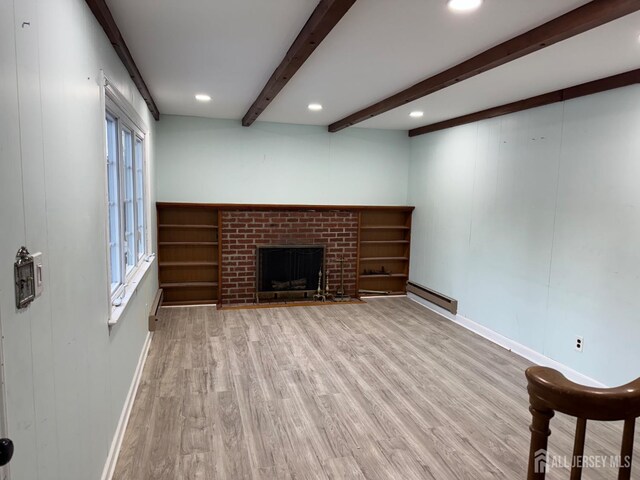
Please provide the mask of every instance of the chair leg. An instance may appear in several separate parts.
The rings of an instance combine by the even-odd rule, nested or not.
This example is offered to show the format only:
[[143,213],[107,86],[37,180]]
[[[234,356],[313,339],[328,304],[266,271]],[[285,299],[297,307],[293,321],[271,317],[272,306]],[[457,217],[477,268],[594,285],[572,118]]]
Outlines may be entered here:
[[627,419],[624,424],[622,445],[621,452],[621,464],[618,477],[619,480],[629,480],[631,477],[631,466],[633,451],[635,424],[635,418],[631,419]]
[[577,420],[573,456],[573,467],[572,465],[570,480],[581,480],[582,466],[585,442],[587,420],[583,418],[578,418]]
[[530,427],[531,435],[531,439],[527,480],[544,480],[546,472],[547,454],[548,438],[551,433],[549,426],[550,421],[554,414],[554,410],[542,409],[537,409],[531,406],[529,409],[532,415],[532,423]]

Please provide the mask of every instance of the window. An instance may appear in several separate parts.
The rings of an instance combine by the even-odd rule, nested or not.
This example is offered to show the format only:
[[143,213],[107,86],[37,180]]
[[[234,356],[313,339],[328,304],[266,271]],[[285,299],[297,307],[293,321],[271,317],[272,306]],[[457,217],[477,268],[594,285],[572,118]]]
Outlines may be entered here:
[[109,227],[109,250],[111,285],[111,292],[113,293],[123,281],[121,273],[121,264],[120,260],[121,254],[120,229],[119,186],[118,156],[117,139],[117,123],[114,117],[107,113],[106,120],[107,150],[108,203]]
[[112,300],[123,297],[125,285],[144,260],[147,254],[146,209],[145,197],[147,181],[144,156],[145,142],[145,135],[127,115],[112,96],[107,95],[105,120],[107,165],[108,218],[109,270]]
[[145,222],[144,213],[145,209],[144,198],[144,170],[143,147],[143,139],[137,136],[136,135],[135,154],[135,168],[136,196],[135,200],[136,210],[136,232],[138,259],[141,259],[145,253]]

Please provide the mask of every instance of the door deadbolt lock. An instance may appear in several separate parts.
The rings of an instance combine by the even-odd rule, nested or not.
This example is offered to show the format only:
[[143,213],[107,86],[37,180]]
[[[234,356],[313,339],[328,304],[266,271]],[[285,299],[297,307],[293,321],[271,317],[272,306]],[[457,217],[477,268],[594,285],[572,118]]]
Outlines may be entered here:
[[23,309],[27,307],[35,298],[35,280],[34,261],[33,257],[29,252],[26,247],[22,246],[17,252],[14,267],[16,304],[16,308]]

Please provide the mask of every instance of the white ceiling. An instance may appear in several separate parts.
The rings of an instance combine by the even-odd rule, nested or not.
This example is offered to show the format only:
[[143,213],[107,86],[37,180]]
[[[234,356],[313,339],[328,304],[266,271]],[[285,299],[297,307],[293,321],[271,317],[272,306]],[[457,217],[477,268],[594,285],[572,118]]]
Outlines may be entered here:
[[[161,113],[239,119],[244,115],[284,55],[317,4],[317,0],[107,0],[108,5]],[[214,100],[207,104],[197,102],[194,98],[195,93],[208,93]]]
[[[469,14],[453,14],[446,7],[446,0],[358,0],[261,116],[259,120],[287,123],[327,125],[510,38],[588,2],[583,0],[486,0],[480,10]],[[315,7],[318,0],[106,0],[162,114],[172,114],[241,119],[260,91]],[[357,125],[362,127],[404,129],[412,128],[640,67],[640,13],[636,13],[545,49]],[[195,102],[194,93],[207,93],[214,98],[209,104]],[[324,105],[322,112],[309,112],[306,107],[311,101]],[[425,117],[413,120],[407,114],[414,109],[424,110]]]

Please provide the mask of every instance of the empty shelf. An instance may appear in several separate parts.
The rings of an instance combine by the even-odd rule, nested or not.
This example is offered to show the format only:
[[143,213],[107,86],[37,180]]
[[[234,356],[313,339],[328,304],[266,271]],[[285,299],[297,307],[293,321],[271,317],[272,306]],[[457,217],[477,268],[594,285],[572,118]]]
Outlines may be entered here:
[[359,275],[360,279],[367,278],[407,278],[408,276],[407,274],[403,274],[397,273],[398,274],[391,273],[393,274],[361,274]]
[[189,288],[210,287],[217,287],[219,283],[215,282],[181,282],[177,283],[161,283],[159,288]]
[[218,262],[196,261],[169,261],[167,262],[163,262],[159,263],[159,267],[197,267],[201,266],[206,267],[213,267],[218,266]]
[[367,240],[359,242],[364,245],[367,244],[407,244],[410,242],[407,240]]
[[378,225],[374,226],[370,225],[371,226],[361,226],[362,231],[363,230],[395,230],[393,229],[402,230],[409,230],[410,228],[411,227],[400,225]]
[[219,227],[216,225],[194,224],[160,224],[158,228],[173,229],[216,229]]
[[207,298],[209,299],[196,300],[192,300],[170,301],[163,301],[163,306],[170,306],[193,305],[208,305],[217,304],[217,299]]
[[407,261],[409,257],[405,257],[401,256],[399,257],[361,257],[360,260],[363,261]]
[[186,241],[188,242],[159,242],[158,245],[163,246],[187,246],[191,245],[200,246],[204,246],[208,245],[213,246],[218,245],[218,242],[190,242]]

